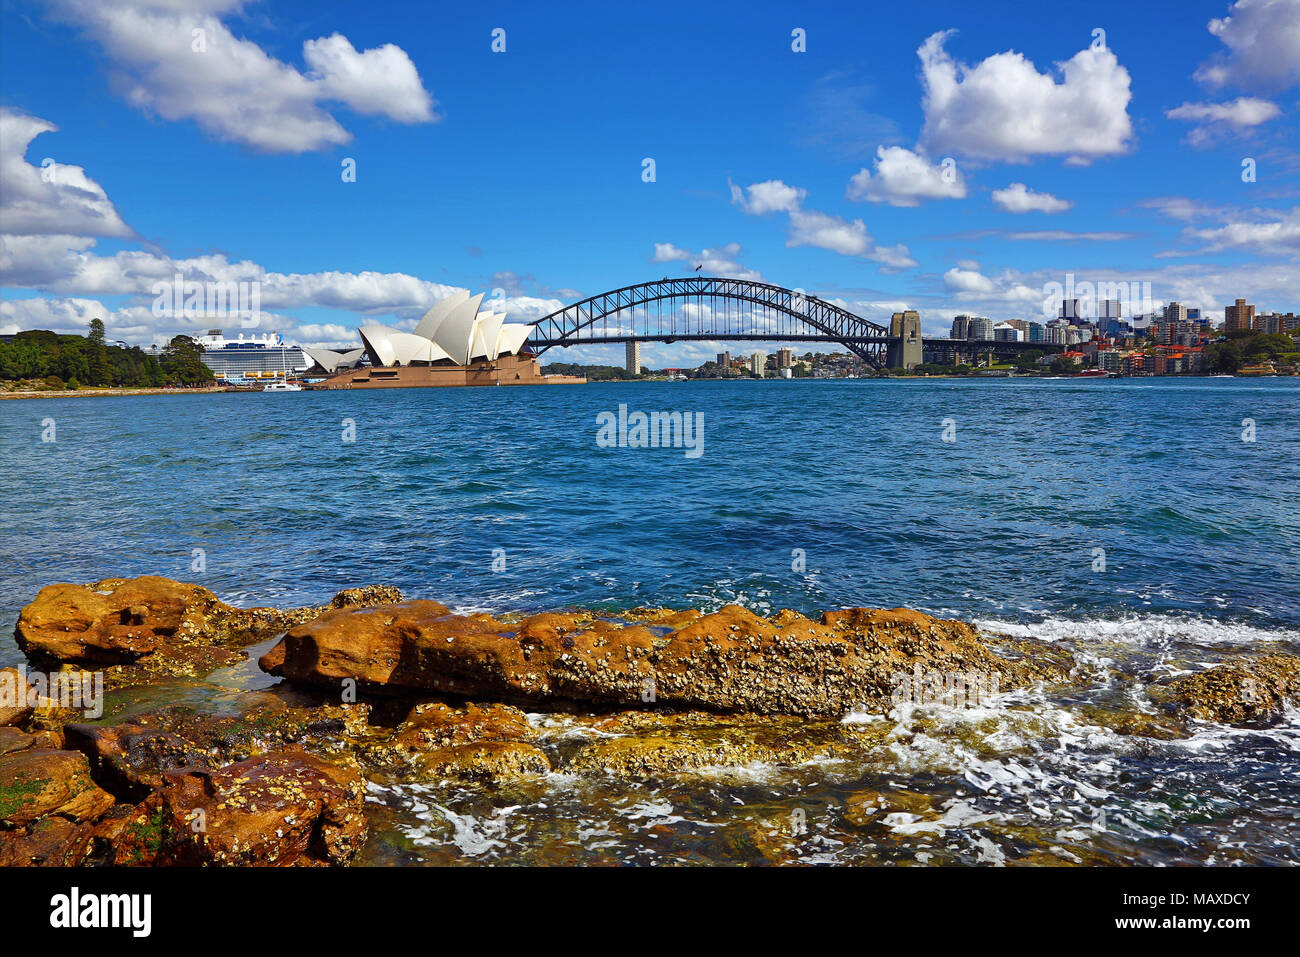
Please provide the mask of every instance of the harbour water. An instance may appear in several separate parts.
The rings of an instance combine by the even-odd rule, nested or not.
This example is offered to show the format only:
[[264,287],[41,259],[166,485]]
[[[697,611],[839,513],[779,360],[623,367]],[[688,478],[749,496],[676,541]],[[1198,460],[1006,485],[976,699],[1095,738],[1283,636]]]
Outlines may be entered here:
[[[873,727],[859,759],[723,769],[657,782],[596,782],[555,774],[524,787],[493,792],[429,783],[371,787],[382,834],[365,852],[372,863],[704,861],[977,862],[1049,854],[1061,861],[1300,863],[1293,836],[1300,825],[1300,715],[1262,731],[1196,724],[1189,739],[1117,734],[1101,716],[1118,699],[1143,711],[1142,683],[1200,669],[1241,648],[1300,651],[1300,384],[1296,380],[1172,379],[686,382],[565,387],[64,399],[0,403],[2,521],[0,607],[8,623],[44,584],[150,573],[203,583],[233,604],[315,605],[342,588],[379,582],[462,609],[503,613],[567,608],[718,607],[733,601],[765,614],[787,607],[808,614],[851,605],[910,608],[975,622],[988,634],[1045,638],[1070,651],[1094,680],[1067,693],[1028,689],[983,710],[902,707],[886,718],[847,717]],[[703,452],[598,445],[597,417],[623,404],[633,411],[703,412]],[[922,803],[926,812],[859,827],[850,810],[873,792]],[[595,732],[561,717],[533,716],[555,748]],[[239,688],[272,684],[252,668],[223,678]],[[12,640],[0,640],[0,666],[22,660]]]

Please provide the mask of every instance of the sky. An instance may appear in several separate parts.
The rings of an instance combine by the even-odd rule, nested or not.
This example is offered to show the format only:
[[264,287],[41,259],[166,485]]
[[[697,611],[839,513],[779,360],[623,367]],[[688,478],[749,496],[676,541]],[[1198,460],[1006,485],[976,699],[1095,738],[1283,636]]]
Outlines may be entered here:
[[[144,345],[224,324],[228,333],[275,331],[302,345],[350,346],[366,320],[409,329],[436,300],[460,288],[489,294],[512,321],[531,321],[585,296],[669,275],[738,276],[805,290],[878,322],[904,307],[920,310],[925,335],[945,334],[954,314],[1043,319],[1045,292],[1068,281],[1148,283],[1155,306],[1174,299],[1222,318],[1223,306],[1242,296],[1266,312],[1300,307],[1300,0],[1182,0],[1174,2],[839,4],[661,2],[633,5],[358,3],[282,0],[5,0],[0,1],[0,333],[36,328],[83,333],[90,318],[103,318],[110,338]],[[256,281],[263,313],[256,329],[158,307],[158,282]],[[645,365],[688,365],[711,357],[721,343],[646,344]],[[621,347],[551,350],[548,360],[621,362]]]

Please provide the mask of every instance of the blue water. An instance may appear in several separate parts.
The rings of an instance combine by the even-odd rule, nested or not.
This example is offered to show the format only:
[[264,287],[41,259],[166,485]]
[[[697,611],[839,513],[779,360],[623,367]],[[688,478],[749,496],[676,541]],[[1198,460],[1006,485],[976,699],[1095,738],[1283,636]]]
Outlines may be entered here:
[[[759,861],[752,835],[806,811],[808,834],[775,838],[782,861],[984,863],[1043,851],[1052,862],[1300,864],[1300,710],[1265,730],[1196,723],[1176,741],[1114,733],[1100,716],[1120,708],[1158,714],[1147,684],[1214,665],[1245,650],[1300,652],[1300,380],[1161,379],[1116,381],[1047,380],[646,383],[559,387],[174,396],[0,402],[1,610],[9,623],[43,584],[149,573],[202,582],[234,604],[319,604],[344,587],[384,582],[455,607],[503,612],[582,607],[749,605],[760,612],[899,605],[973,620],[990,635],[1024,635],[1058,643],[1080,666],[1072,683],[1012,693],[993,710],[895,709],[886,744],[855,761],[725,769],[664,781],[592,779],[560,773],[504,790],[401,781],[369,791],[376,835],[365,848],[365,863]],[[703,451],[599,447],[596,417],[623,404],[631,411],[703,412]],[[853,824],[845,811],[862,788],[924,793],[944,814],[936,829],[909,835],[900,823]],[[570,745],[568,719],[536,715],[538,732]],[[0,638],[0,664],[20,661],[14,642]],[[1254,420],[1255,442],[1242,441],[1244,419]],[[40,441],[52,419],[56,442]],[[349,419],[356,441],[341,441]]]
[[[1300,622],[1300,381],[1193,379],[1067,380],[800,381],[601,384],[563,387],[172,396],[0,402],[0,491],[4,504],[0,608],[9,622],[43,584],[149,573],[202,582],[236,604],[317,604],[347,586],[383,582],[458,607],[501,611],[642,604],[714,607],[733,600],[767,613],[787,606],[807,613],[845,605],[906,606],[948,615],[1016,621],[1170,613],[1284,629]],[[631,410],[703,412],[703,451],[597,447],[596,415],[622,403]],[[1256,441],[1242,441],[1243,419],[1255,421]],[[55,442],[40,441],[47,418],[55,423]],[[355,442],[342,442],[346,418],[355,422]],[[955,442],[943,442],[944,419],[953,419]]]

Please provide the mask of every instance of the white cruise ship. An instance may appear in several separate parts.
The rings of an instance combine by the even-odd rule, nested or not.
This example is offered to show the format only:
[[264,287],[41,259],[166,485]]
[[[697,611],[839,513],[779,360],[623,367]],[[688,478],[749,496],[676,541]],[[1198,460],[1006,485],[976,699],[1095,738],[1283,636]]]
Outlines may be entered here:
[[237,339],[224,338],[223,330],[216,329],[194,339],[204,350],[203,361],[219,379],[232,382],[255,381],[298,376],[313,366],[313,362],[300,347],[286,344],[279,333],[268,333],[260,336],[239,334]]

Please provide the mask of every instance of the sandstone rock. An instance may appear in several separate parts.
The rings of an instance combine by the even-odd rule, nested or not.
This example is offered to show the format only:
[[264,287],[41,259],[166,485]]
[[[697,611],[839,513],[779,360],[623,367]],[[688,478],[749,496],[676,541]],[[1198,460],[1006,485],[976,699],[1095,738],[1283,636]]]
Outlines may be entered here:
[[400,589],[393,586],[373,585],[356,588],[344,589],[335,595],[327,607],[333,609],[349,607],[372,607],[377,605],[401,603],[404,597]]
[[405,777],[444,778],[499,784],[522,776],[547,773],[551,766],[546,754],[527,740],[537,737],[522,711],[509,706],[468,704],[460,708],[441,703],[424,703],[413,708],[406,719],[390,736],[371,742],[364,747],[363,754],[368,764],[387,773]]
[[89,586],[62,584],[47,586],[20,613],[15,635],[20,648],[35,662],[67,662],[90,666],[121,665],[159,654],[174,657],[176,666],[164,673],[193,673],[194,669],[231,663],[240,658],[230,651],[272,636],[289,624],[315,613],[309,610],[239,609],[222,603],[206,588],[155,576],[144,576],[134,579],[108,579]]
[[516,741],[493,741],[469,744],[434,750],[415,759],[423,776],[492,784],[498,784],[528,776],[547,774],[552,768],[544,751],[533,745]]
[[1263,726],[1277,721],[1288,703],[1300,704],[1300,657],[1280,652],[1219,665],[1198,674],[1180,677],[1152,694],[1165,696],[1178,709],[1198,719],[1240,726]]
[[0,755],[13,753],[24,750],[35,745],[37,738],[33,735],[13,727],[0,726]]
[[68,747],[86,753],[96,778],[120,797],[137,802],[164,784],[167,772],[183,769],[213,769],[312,738],[326,738],[332,747],[348,733],[357,733],[365,724],[366,706],[325,706],[317,708],[292,708],[271,697],[254,693],[246,696],[255,700],[236,715],[206,713],[179,705],[142,713],[113,725],[73,723],[64,728]]
[[20,724],[32,714],[32,708],[30,704],[31,686],[25,673],[13,668],[2,668],[0,672],[0,726],[12,726]]
[[600,775],[637,780],[756,764],[793,766],[820,759],[846,759],[860,756],[874,743],[870,736],[883,737],[891,727],[884,723],[864,728],[843,725],[836,721],[814,721],[782,716],[748,717],[699,712],[672,713],[632,711],[607,716],[576,719],[568,734],[579,737],[585,728],[591,739],[573,749],[558,769],[569,774]]
[[413,601],[365,609],[338,609],[295,627],[259,662],[265,670],[293,681],[335,687],[348,677],[372,692],[449,694],[483,700],[538,702],[562,700],[637,707],[653,704],[733,712],[833,716],[864,706],[879,711],[888,711],[895,677],[918,666],[937,673],[984,674],[1006,689],[1057,671],[993,654],[971,626],[905,610],[852,609],[827,613],[821,624],[789,612],[777,624],[735,605],[708,615],[681,615],[673,626],[654,619],[625,626],[580,615],[539,614],[510,627],[485,616],[458,617],[436,602]]
[[48,815],[55,814],[77,821],[94,821],[106,812],[114,803],[113,797],[99,788],[92,780],[85,756],[79,752],[29,748],[0,756],[0,822],[11,826],[27,824]]
[[62,817],[52,816],[41,819],[24,830],[4,834],[0,842],[0,867],[33,866],[53,866],[64,867],[79,866],[85,862],[94,842],[94,827],[89,824],[72,822]]
[[299,750],[287,750],[249,759],[217,770],[187,770],[167,772],[164,785],[139,804],[121,830],[114,855],[114,864],[193,865],[277,865],[345,863],[360,849],[369,831],[363,811],[365,783],[355,769],[332,764]]

